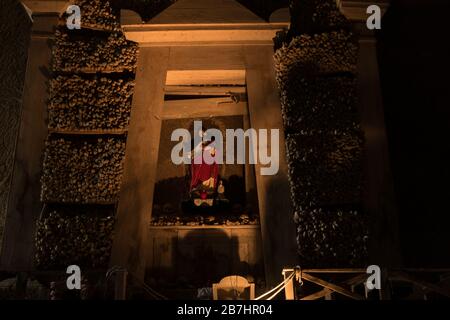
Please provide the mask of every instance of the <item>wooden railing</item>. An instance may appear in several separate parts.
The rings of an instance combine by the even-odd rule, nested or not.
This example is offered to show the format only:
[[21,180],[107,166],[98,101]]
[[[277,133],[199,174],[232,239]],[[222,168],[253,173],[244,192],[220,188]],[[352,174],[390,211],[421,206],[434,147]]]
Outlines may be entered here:
[[[381,269],[381,286],[380,290],[375,289],[369,290],[366,285],[369,275],[366,269],[302,269],[297,267],[283,269],[284,281],[283,286],[286,300],[317,300],[321,299],[330,300],[419,300],[450,299],[450,269]],[[95,270],[85,273],[84,277],[98,279],[86,286],[100,286],[105,292],[103,299],[113,299],[118,300],[133,299],[133,292],[140,291],[143,299],[162,300],[166,298],[122,268],[114,268],[105,275],[105,271]],[[42,272],[19,273],[16,278],[14,298],[23,298],[26,294],[26,279],[35,279],[42,283],[50,284],[50,299],[58,298],[56,293],[64,291],[67,274],[61,271],[40,271]],[[83,299],[83,283],[79,298]],[[283,295],[281,291],[277,298]],[[261,299],[266,300],[267,296]]]
[[[285,294],[286,300],[317,300],[321,299],[330,300],[338,299],[339,300],[347,299],[360,300],[387,300],[391,299],[406,300],[412,300],[442,298],[446,299],[450,298],[450,269],[381,269],[381,289],[377,289],[369,290],[366,285],[367,280],[370,275],[365,269],[306,269],[294,268],[283,270],[285,278],[295,271],[296,276],[292,278],[291,283],[286,286]],[[402,289],[403,293],[398,295],[399,289]]]

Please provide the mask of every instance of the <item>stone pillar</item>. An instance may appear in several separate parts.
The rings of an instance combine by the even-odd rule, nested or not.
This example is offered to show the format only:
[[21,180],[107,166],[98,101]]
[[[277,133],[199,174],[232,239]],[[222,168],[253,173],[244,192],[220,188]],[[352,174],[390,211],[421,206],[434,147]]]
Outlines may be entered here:
[[[288,176],[283,125],[280,102],[275,77],[273,50],[272,46],[247,46],[245,50],[248,103],[251,127],[257,130],[262,129],[279,129],[280,134],[279,145],[279,170],[277,174],[263,176],[260,171],[262,167],[261,163],[255,164],[257,190],[263,248],[266,283],[268,287],[273,287],[282,281],[281,271],[285,268],[296,266],[298,262],[298,258],[290,190]],[[270,132],[268,132],[268,143],[264,145],[258,140],[258,149],[265,148],[271,151],[270,140]]]
[[110,265],[122,267],[140,280],[144,280],[146,262],[148,231],[150,225],[159,149],[161,125],[161,115],[164,102],[164,88],[169,59],[169,47],[140,47],[139,51],[135,90],[133,96],[131,116],[127,140],[124,171],[117,212],[112,253]]
[[22,5],[15,0],[2,0],[2,8],[0,12],[0,42],[5,47],[2,47],[2,58],[0,64],[0,173],[0,254],[9,193],[13,170],[15,148],[20,122],[20,117],[22,105],[22,95],[26,68],[28,48],[30,38],[31,26],[32,25],[27,12],[23,9]]
[[[251,207],[251,212],[254,214],[258,212],[258,203],[257,198],[255,180],[256,182],[255,175],[255,171],[253,167],[249,161],[249,155],[250,154],[246,153],[246,161],[244,166],[245,180],[245,185],[246,199],[247,205]],[[243,130],[246,132],[250,127],[251,129],[249,116],[247,113],[243,118]]]
[[394,196],[393,179],[391,172],[385,123],[379,74],[375,33],[367,28],[366,22],[369,15],[366,11],[368,6],[373,4],[378,5],[384,14],[388,4],[384,1],[373,1],[367,2],[342,0],[340,9],[353,24],[355,31],[359,36],[358,79],[361,121],[362,129],[365,135],[365,161],[364,166],[365,176],[364,197],[363,201],[365,209],[370,218],[370,241],[369,245],[370,263],[391,267],[399,266],[401,257],[398,235],[398,219]]
[[33,22],[31,39],[28,50],[28,59],[23,94],[23,101],[19,132],[17,142],[13,175],[8,202],[5,229],[0,260],[0,269],[7,271],[30,271],[33,267],[35,226],[42,209],[42,205],[40,201],[40,183],[43,152],[47,131],[47,83],[49,75],[51,52],[49,40],[54,34],[54,28],[57,23],[59,14],[64,11],[67,5],[66,1],[23,1],[24,7],[29,14]]

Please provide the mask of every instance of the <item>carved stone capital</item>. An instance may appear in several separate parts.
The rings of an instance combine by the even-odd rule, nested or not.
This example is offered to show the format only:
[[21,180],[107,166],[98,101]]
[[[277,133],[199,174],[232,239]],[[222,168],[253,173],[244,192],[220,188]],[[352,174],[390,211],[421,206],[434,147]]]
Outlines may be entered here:
[[31,17],[37,15],[62,14],[70,4],[70,1],[66,0],[55,0],[51,1],[43,0],[23,0],[21,2],[24,7],[27,11]]
[[367,0],[363,1],[347,0],[337,0],[338,7],[348,20],[352,22],[355,31],[360,37],[361,41],[375,41],[374,36],[374,30],[369,30],[366,25],[366,22],[370,14],[367,13],[367,8],[372,5],[376,5],[380,7],[381,11],[381,16],[382,18],[389,6],[389,0]]
[[35,1],[27,0],[22,0],[21,3],[28,15],[30,19],[33,23],[32,32],[32,37],[51,37],[54,33],[54,28],[58,22],[58,18],[67,8],[70,4],[70,1],[66,0],[55,0],[51,1],[41,0],[33,0]]
[[389,0],[373,0],[367,1],[341,0],[337,0],[337,5],[341,12],[345,15],[347,19],[353,22],[365,22],[369,16],[367,12],[367,8],[372,5],[376,5],[380,7],[382,16],[383,16],[387,9],[389,5]]

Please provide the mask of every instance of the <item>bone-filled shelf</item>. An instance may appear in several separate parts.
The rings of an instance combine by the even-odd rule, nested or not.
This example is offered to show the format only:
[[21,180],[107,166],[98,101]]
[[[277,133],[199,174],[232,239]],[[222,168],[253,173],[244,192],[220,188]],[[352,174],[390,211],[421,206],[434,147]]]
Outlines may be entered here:
[[289,134],[286,139],[289,174],[294,205],[299,206],[326,206],[340,204],[351,204],[360,202],[361,198],[362,172],[362,137],[358,137],[358,131],[354,134],[333,132],[319,135],[297,134]]
[[89,78],[81,77],[77,75],[65,76],[60,75],[49,81],[49,89],[50,95],[48,107],[49,129],[62,131],[89,130],[123,130],[127,128],[129,123],[134,83],[134,79],[116,79],[104,76]]
[[285,130],[289,132],[307,131],[308,132],[339,131],[343,132],[348,130],[355,131],[359,130],[360,126],[360,116],[355,102],[357,101],[356,79],[344,76],[338,77],[306,77],[294,75],[291,79],[289,86],[284,89],[281,93],[282,110]]
[[291,193],[297,230],[298,251],[303,265],[310,267],[344,267],[364,265],[367,257],[367,243],[368,239],[367,216],[362,209],[363,181],[364,135],[361,129],[361,120],[358,108],[357,77],[358,40],[351,31],[350,24],[340,12],[334,0],[313,0],[309,1],[293,0],[290,8],[293,14],[289,33],[278,33],[275,44],[278,49],[274,55],[277,82],[280,89],[282,112],[285,132],[288,169]]
[[35,254],[35,262],[38,269],[49,270],[64,268],[70,265],[77,265],[81,267],[94,268],[106,268],[108,265],[112,244],[114,221],[112,210],[111,215],[103,216],[92,215],[92,211],[84,209],[67,214],[64,209],[51,211],[47,216],[40,219],[37,224],[37,230],[35,238],[36,253]]
[[360,266],[365,265],[365,259],[367,256],[368,241],[367,216],[363,214],[361,209],[357,206],[353,207],[338,207],[296,208],[295,214],[295,218],[297,225],[297,240],[300,257],[303,267],[328,268],[337,267]]
[[42,202],[61,203],[105,204],[117,202],[123,170],[123,162],[125,154],[125,138],[119,136],[115,137],[102,138],[94,137],[81,140],[70,137],[56,137],[50,136],[46,142],[43,167],[41,198]]
[[55,33],[55,42],[52,49],[52,69],[54,72],[89,73],[95,73],[134,72],[137,60],[137,45],[134,43],[125,39],[124,35],[120,32],[112,32],[105,37],[96,35],[89,37],[82,37],[71,35],[68,31],[63,28],[58,28]]
[[[338,73],[356,73],[356,66],[358,55],[358,47],[354,40],[355,36],[350,33],[343,31],[337,31],[333,32],[310,35],[301,35],[292,39],[291,43],[283,45],[275,54],[275,65],[278,77],[286,77],[291,73],[300,72],[304,76],[309,74],[314,75],[322,75]],[[289,86],[295,85],[289,81],[282,81],[286,79],[281,79],[280,83]]]

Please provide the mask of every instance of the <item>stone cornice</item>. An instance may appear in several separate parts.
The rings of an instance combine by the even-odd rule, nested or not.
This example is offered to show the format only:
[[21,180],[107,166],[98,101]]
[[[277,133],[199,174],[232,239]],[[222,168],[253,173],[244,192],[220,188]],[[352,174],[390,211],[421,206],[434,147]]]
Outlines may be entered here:
[[28,15],[30,19],[33,23],[32,30],[32,38],[46,38],[50,37],[54,35],[54,27],[56,26],[58,17],[63,13],[70,4],[70,1],[66,0],[55,0],[51,1],[37,0],[32,1],[28,0],[23,0],[21,3]]
[[[128,40],[134,41],[146,46],[164,46],[193,44],[200,45],[216,45],[246,43],[249,44],[270,44],[277,31],[284,29],[289,27],[289,21],[274,23],[241,23],[191,24],[162,24],[140,23],[140,17],[134,12],[127,10],[122,10],[123,15],[121,23],[125,34]],[[340,10],[349,20],[357,25],[364,24],[368,17],[367,8],[374,4],[380,7],[382,15],[386,12],[389,4],[388,0],[355,1],[349,0],[337,0],[338,6]]]
[[70,1],[66,0],[55,0],[51,1],[45,0],[22,0],[21,3],[31,15],[44,15],[59,14],[63,13],[70,4]]
[[338,0],[338,6],[341,12],[345,15],[347,19],[353,22],[364,22],[368,19],[367,8],[371,5],[378,5],[381,10],[381,14],[384,15],[389,5],[388,0],[384,0],[360,1],[342,0]]

